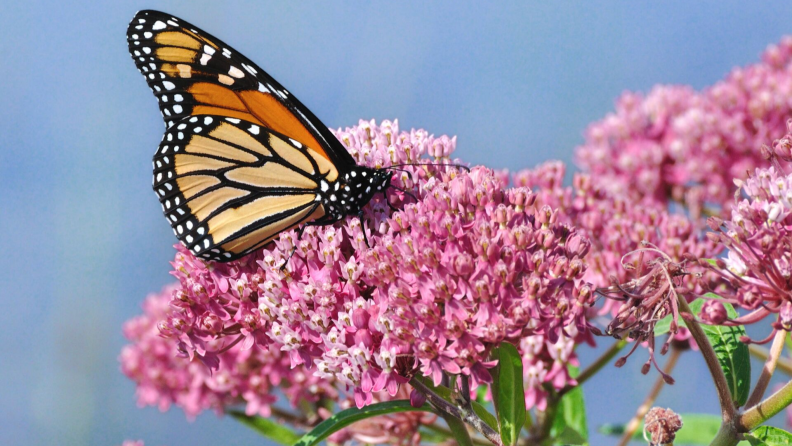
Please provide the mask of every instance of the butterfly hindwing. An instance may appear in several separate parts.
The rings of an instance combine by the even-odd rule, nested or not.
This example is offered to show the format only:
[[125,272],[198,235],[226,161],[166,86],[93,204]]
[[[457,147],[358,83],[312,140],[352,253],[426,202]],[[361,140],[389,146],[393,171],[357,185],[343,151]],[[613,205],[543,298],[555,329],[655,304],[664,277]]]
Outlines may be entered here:
[[280,232],[308,221],[323,217],[325,210],[320,200],[319,182],[335,182],[339,171],[321,154],[293,139],[252,122],[220,115],[187,116],[169,127],[153,159],[154,177],[153,187],[159,198],[164,212],[176,235],[193,253],[206,259],[226,261],[238,258],[264,245]]
[[180,19],[158,11],[145,10],[138,12],[130,24],[127,33],[130,54],[157,98],[166,126],[170,128],[186,117],[197,115],[219,115],[244,120],[287,136],[309,147],[339,168],[355,166],[354,160],[328,129],[297,99],[262,69],[219,39]]

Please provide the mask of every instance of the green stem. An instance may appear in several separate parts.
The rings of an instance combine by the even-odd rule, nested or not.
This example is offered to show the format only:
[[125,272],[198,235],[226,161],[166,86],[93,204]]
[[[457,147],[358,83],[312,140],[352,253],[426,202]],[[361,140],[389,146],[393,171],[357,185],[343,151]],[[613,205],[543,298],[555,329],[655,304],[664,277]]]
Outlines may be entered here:
[[[438,433],[447,437],[454,437],[454,433],[450,429],[440,425],[434,424],[423,424],[422,426],[427,429]],[[470,438],[475,446],[492,446],[491,443],[483,439],[474,436]]]
[[745,408],[750,408],[759,403],[764,395],[771,378],[777,366],[777,363],[783,349],[786,335],[787,337],[789,333],[783,330],[778,330],[775,335],[768,357],[763,367],[761,374],[753,391],[745,404]]
[[567,385],[558,392],[559,398],[576,387],[581,385],[593,376],[612,360],[627,344],[627,340],[621,340],[614,343],[595,361],[582,371],[576,379],[578,385]]
[[474,412],[466,407],[457,406],[446,400],[424,384],[417,377],[413,377],[409,382],[412,387],[425,395],[430,403],[443,413],[463,421],[469,424],[486,438],[494,444],[498,446],[503,446],[499,433],[490,427]]
[[442,418],[446,421],[451,433],[458,444],[458,446],[473,446],[472,440],[464,422],[457,418],[445,412],[441,412]]
[[681,312],[689,314],[689,318],[685,318],[686,325],[694,338],[706,363],[714,382],[719,400],[722,416],[723,424],[734,424],[737,415],[725,375],[720,365],[716,354],[706,335],[696,319],[695,315],[690,308],[686,300],[682,296],[678,296],[678,301]]
[[738,420],[739,428],[739,432],[747,432],[759,426],[788,406],[792,401],[792,381],[790,381],[779,390],[762,402],[753,407],[744,413]]
[[540,425],[538,434],[535,439],[533,439],[536,444],[544,444],[548,441],[555,417],[557,408],[561,398],[551,390],[547,398],[547,407],[545,411],[541,413],[541,417],[539,421]]

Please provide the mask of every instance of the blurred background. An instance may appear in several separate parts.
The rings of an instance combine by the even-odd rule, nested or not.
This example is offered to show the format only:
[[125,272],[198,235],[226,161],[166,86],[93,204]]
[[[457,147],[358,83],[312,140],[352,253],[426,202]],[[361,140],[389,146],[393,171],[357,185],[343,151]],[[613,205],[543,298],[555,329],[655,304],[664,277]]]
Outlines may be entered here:
[[[665,1],[654,5],[598,2],[479,2],[341,2],[73,1],[0,1],[0,177],[4,183],[0,195],[0,305],[0,445],[116,445],[124,439],[144,439],[148,446],[259,445],[267,442],[233,421],[208,413],[189,423],[180,410],[137,409],[133,384],[120,374],[117,357],[123,343],[121,323],[138,314],[144,296],[170,282],[168,273],[174,239],[151,189],[151,157],[164,131],[155,101],[126,51],[125,29],[137,9],[153,8],[170,12],[220,37],[272,74],[330,127],[353,125],[360,119],[398,119],[402,129],[422,127],[435,134],[459,135],[457,156],[468,162],[518,170],[552,158],[569,161],[588,123],[603,118],[623,89],[645,91],[658,83],[684,83],[700,89],[722,78],[732,67],[756,61],[762,49],[792,30],[790,2],[707,2]],[[656,376],[638,373],[646,354],[639,352],[622,370],[608,369],[585,385],[591,429],[605,423],[629,420]],[[677,384],[665,390],[656,404],[679,411],[717,413],[717,401],[702,359],[695,354],[684,355],[676,372]],[[594,433],[591,444],[613,444],[612,440]],[[595,354],[584,347],[581,358],[584,364]]]

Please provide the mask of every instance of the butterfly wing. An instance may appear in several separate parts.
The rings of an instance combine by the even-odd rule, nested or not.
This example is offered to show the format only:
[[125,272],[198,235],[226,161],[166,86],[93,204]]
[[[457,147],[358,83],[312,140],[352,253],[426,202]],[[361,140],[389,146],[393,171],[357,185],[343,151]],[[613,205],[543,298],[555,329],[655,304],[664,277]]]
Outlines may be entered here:
[[170,128],[183,118],[198,115],[216,115],[242,119],[301,142],[342,170],[356,165],[355,161],[329,130],[296,98],[263,70],[227,44],[183,20],[158,11],[145,10],[137,13],[130,24],[127,33],[130,54],[157,98],[166,126]]
[[154,158],[154,188],[176,236],[196,255],[209,260],[227,261],[236,259],[266,244],[281,232],[305,222],[323,217],[325,212],[319,193],[321,181],[334,182],[339,174],[334,165],[318,152],[293,139],[252,122],[220,115],[203,115],[184,118],[168,128]]

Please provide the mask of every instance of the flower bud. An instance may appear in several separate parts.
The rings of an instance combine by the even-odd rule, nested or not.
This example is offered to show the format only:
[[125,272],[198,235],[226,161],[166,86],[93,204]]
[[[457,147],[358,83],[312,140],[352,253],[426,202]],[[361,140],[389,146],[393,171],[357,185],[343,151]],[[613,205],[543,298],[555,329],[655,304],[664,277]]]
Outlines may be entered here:
[[707,300],[703,305],[700,315],[703,322],[713,325],[720,325],[729,318],[723,303],[718,300],[713,299],[711,300]]

